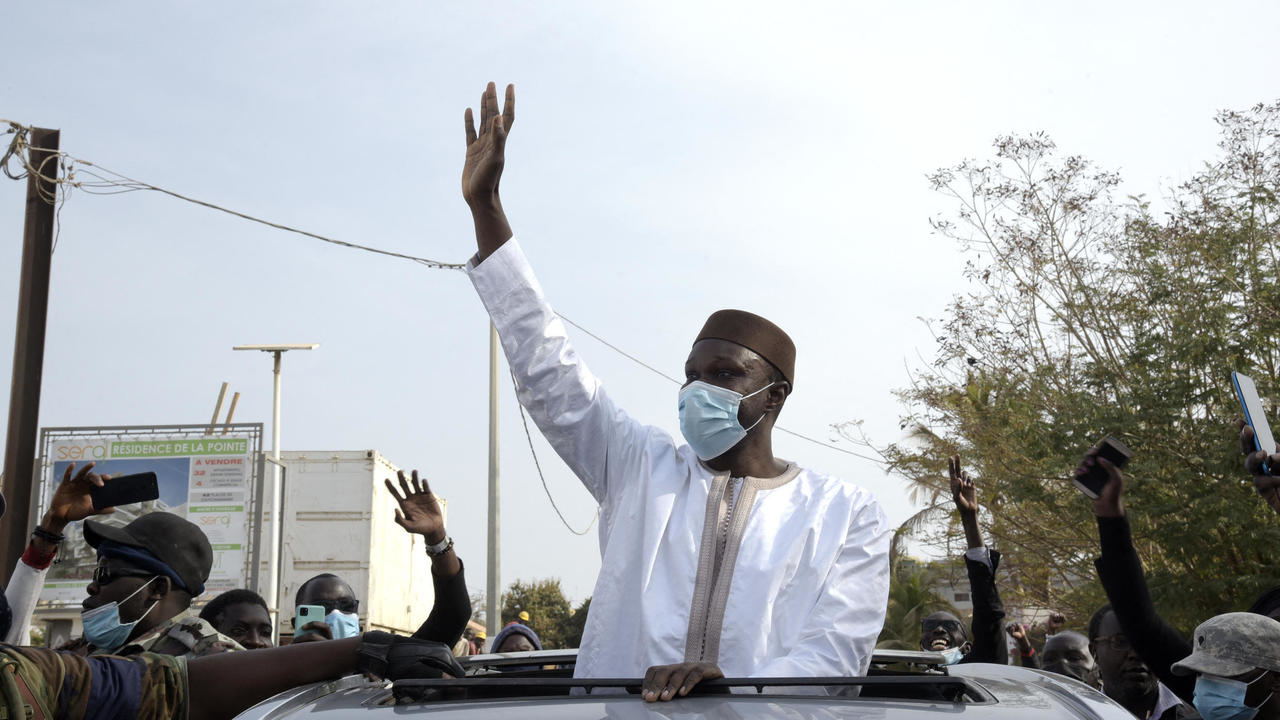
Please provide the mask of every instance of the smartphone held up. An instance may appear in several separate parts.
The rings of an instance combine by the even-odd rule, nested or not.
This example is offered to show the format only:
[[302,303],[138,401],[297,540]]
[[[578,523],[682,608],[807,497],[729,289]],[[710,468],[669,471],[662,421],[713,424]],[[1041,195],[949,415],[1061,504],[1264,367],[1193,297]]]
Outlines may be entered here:
[[[1085,473],[1077,475],[1073,478],[1073,484],[1083,493],[1090,498],[1097,499],[1109,479],[1106,469],[1099,463],[1095,462]],[[1118,439],[1108,435],[1101,440],[1096,447],[1096,456],[1105,459],[1118,468],[1124,467],[1132,456],[1132,451]]]
[[103,486],[90,488],[90,497],[95,510],[159,499],[157,475],[153,471],[106,478]]
[[[1249,425],[1253,432],[1255,449],[1265,451],[1269,456],[1276,452],[1276,442],[1266,417],[1256,385],[1251,377],[1237,372],[1232,372],[1231,376],[1233,385],[1242,408],[1245,422]],[[1272,469],[1264,461],[1263,468],[1270,474]]]

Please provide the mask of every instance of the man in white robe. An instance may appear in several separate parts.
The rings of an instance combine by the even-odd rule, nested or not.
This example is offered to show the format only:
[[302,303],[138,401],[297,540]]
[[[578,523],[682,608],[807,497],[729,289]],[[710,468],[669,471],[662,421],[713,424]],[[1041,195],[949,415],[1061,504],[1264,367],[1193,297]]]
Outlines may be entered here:
[[503,113],[491,82],[483,96],[479,133],[466,110],[467,154],[462,187],[475,222],[478,250],[467,270],[496,327],[519,386],[519,398],[545,436],[601,505],[599,536],[603,561],[575,670],[576,677],[637,677],[645,673],[645,700],[667,700],[686,693],[698,681],[718,677],[809,677],[865,674],[885,615],[889,581],[888,548],[891,530],[875,497],[860,487],[774,457],[770,441],[774,421],[792,387],[795,349],[787,335],[767,320],[736,310],[713,314],[689,353],[680,404],[682,431],[689,444],[680,443],[660,429],[639,423],[617,407],[575,352],[511,232],[498,195],[506,135],[514,119],[514,89],[508,86]]

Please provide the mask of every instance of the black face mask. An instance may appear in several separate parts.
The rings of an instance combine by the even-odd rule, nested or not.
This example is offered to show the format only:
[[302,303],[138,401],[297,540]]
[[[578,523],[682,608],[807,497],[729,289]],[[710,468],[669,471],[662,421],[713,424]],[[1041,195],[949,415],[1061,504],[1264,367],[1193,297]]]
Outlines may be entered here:
[[1043,665],[1042,670],[1070,677],[1095,688],[1099,687],[1099,671],[1096,665],[1092,668],[1088,668],[1079,664],[1057,660]]

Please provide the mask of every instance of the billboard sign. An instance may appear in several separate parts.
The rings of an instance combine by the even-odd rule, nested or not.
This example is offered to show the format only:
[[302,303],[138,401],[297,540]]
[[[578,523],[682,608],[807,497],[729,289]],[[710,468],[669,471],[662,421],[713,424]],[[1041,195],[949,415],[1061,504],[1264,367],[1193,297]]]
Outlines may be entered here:
[[[249,587],[249,571],[257,554],[253,552],[254,522],[253,507],[257,478],[255,459],[261,448],[262,424],[216,425],[217,434],[208,434],[209,426],[161,426],[114,428],[50,428],[43,430],[39,508],[33,508],[32,524],[38,522],[57,485],[72,464],[78,468],[91,461],[95,463],[94,472],[119,475],[150,471],[157,474],[159,499],[120,507],[114,512],[94,519],[121,526],[144,513],[166,511],[185,517],[204,531],[213,549],[213,564],[204,599],[229,589]],[[43,608],[79,607],[97,562],[95,551],[84,541],[83,522],[75,522],[63,532],[66,538],[47,576],[40,603]]]

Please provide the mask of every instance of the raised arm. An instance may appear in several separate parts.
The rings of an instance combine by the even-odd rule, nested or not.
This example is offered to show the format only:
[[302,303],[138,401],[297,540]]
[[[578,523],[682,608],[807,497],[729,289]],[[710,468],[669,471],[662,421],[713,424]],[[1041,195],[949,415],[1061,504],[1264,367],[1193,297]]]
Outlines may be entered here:
[[[385,480],[386,486],[398,505],[395,521],[408,532],[422,536],[431,556],[434,602],[427,619],[413,635],[417,638],[436,641],[451,646],[460,638],[471,615],[470,598],[466,588],[462,565],[446,532],[442,508],[425,479],[420,479],[417,470],[413,470],[409,479],[402,470],[398,472],[399,492],[389,479]],[[433,556],[429,550],[434,547],[439,548]]]
[[1005,613],[994,578],[1000,556],[998,552],[987,549],[982,540],[978,522],[978,503],[975,483],[962,468],[959,456],[953,456],[948,461],[949,479],[954,502],[960,515],[969,550],[965,553],[965,564],[969,576],[973,603],[972,637],[973,647],[965,659],[970,662],[1008,663],[1008,651],[1003,629]]
[[[516,379],[519,399],[553,448],[562,457],[604,509],[601,528],[609,525],[610,499],[636,484],[629,482],[649,451],[674,451],[675,444],[667,434],[638,423],[614,405],[570,344],[563,324],[547,300],[506,221],[499,196],[506,135],[514,119],[514,88],[508,87],[505,109],[499,112],[495,87],[491,83],[482,97],[479,132],[473,127],[471,111],[467,111],[467,155],[463,175],[463,190],[475,222],[478,252],[466,269],[500,337],[509,364]],[[609,477],[624,477],[628,482],[612,483]]]
[[77,471],[74,463],[69,464],[39,524],[6,587],[5,596],[13,612],[13,620],[10,631],[3,641],[19,645],[29,644],[30,623],[48,568],[53,561],[59,547],[59,540],[68,524],[90,517],[114,512],[114,508],[94,509],[90,492],[93,487],[102,487],[110,478],[93,472],[94,462],[89,462]]
[[507,85],[504,107],[499,113],[496,85],[490,82],[480,99],[481,116],[479,128],[475,126],[472,108],[467,108],[464,114],[467,150],[462,177],[462,190],[464,198],[472,212],[478,248],[475,263],[481,263],[513,235],[501,203],[499,190],[501,177],[505,162],[505,146],[506,138],[514,122],[515,104],[514,85]]
[[1189,704],[1193,700],[1194,677],[1173,675],[1170,669],[1171,665],[1191,653],[1192,647],[1186,639],[1159,616],[1151,599],[1141,563],[1133,544],[1129,525],[1123,505],[1124,476],[1119,469],[1105,459],[1097,456],[1096,449],[1088,454],[1076,471],[1077,476],[1083,474],[1096,462],[1107,471],[1108,481],[1092,504],[1098,522],[1101,553],[1095,564],[1102,585],[1121,628],[1133,649],[1160,681]]

